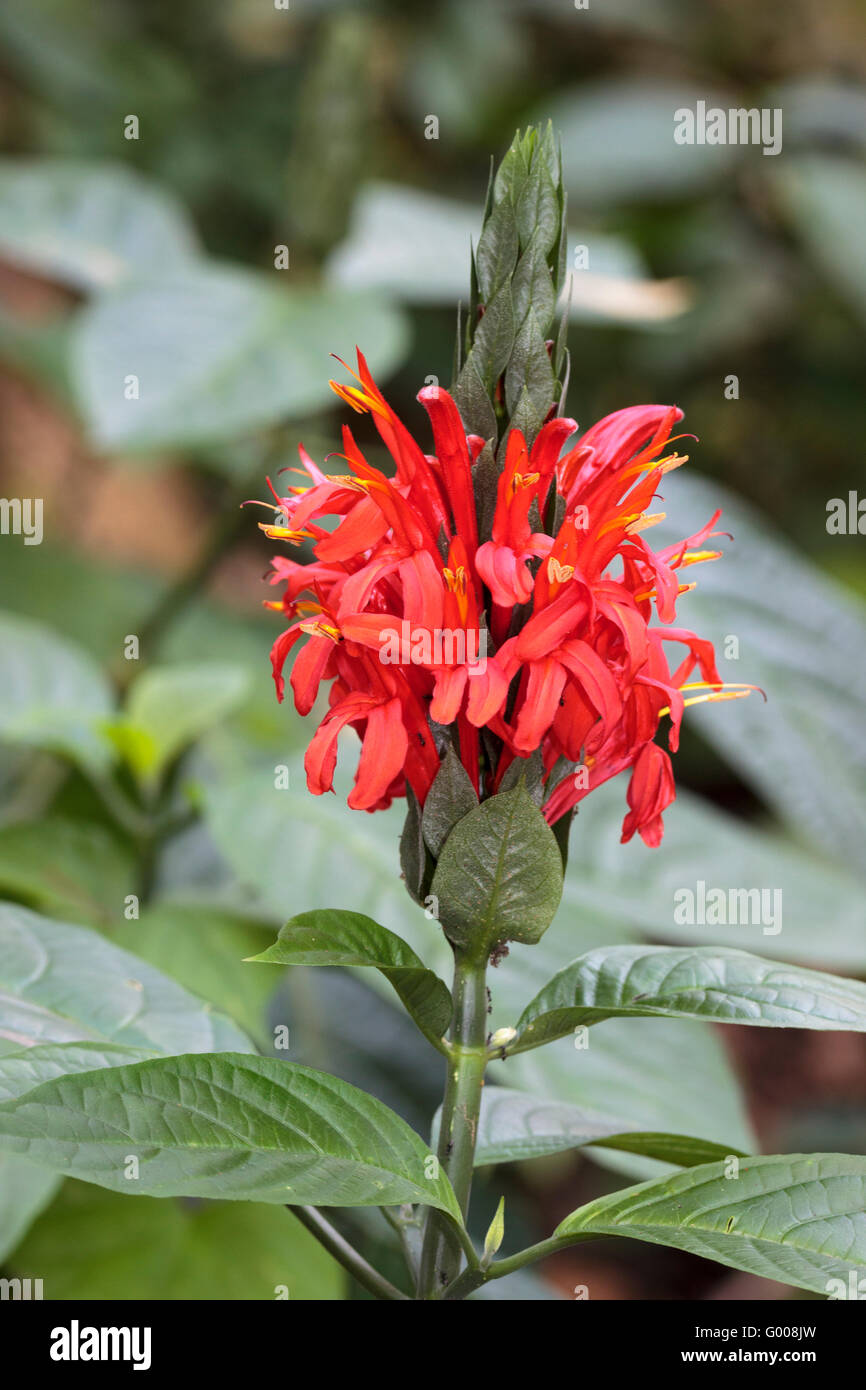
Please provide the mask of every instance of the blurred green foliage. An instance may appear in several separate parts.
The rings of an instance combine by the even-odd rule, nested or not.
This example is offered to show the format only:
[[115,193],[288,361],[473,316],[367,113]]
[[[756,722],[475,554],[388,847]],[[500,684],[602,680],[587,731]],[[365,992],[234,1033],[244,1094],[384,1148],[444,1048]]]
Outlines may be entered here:
[[[671,886],[695,877],[784,887],[785,933],[744,946],[864,975],[862,847],[866,818],[864,612],[821,569],[866,594],[863,537],[827,535],[826,502],[864,485],[861,423],[866,370],[866,16],[855,0],[792,5],[781,0],[594,0],[582,11],[563,0],[475,0],[422,7],[307,0],[280,11],[268,0],[115,1],[96,16],[84,0],[8,0],[0,16],[0,263],[60,289],[48,316],[31,317],[11,294],[0,311],[0,359],[78,422],[83,449],[112,463],[119,452],[144,471],[177,459],[208,496],[217,523],[305,442],[319,461],[340,436],[327,385],[331,351],[349,359],[357,343],[407,422],[420,422],[413,395],[430,375],[450,381],[456,300],[468,296],[469,242],[478,232],[491,155],[505,149],[518,125],[550,115],[563,144],[572,278],[570,411],[582,424],[640,400],[676,400],[699,439],[688,469],[709,479],[670,479],[671,538],[698,528],[722,493],[736,544],[690,597],[689,623],[716,640],[740,639],[736,678],[761,682],[772,701],[705,711],[686,737],[680,764],[689,783],[750,821],[683,795],[658,854],[615,844],[622,788],[581,811],[561,917],[542,944],[498,972],[495,1022],[510,1023],[532,986],[596,940],[670,939]],[[71,549],[57,526],[36,552],[5,536],[1,548],[0,893],[47,915],[97,928],[233,1018],[262,1048],[287,1012],[298,1038],[293,1055],[372,1089],[420,1127],[434,1107],[438,1068],[386,999],[348,975],[312,980],[299,968],[278,984],[238,962],[291,912],[324,905],[367,911],[408,938],[434,968],[444,943],[405,895],[395,867],[400,813],[354,817],[331,797],[311,802],[296,758],[307,731],[274,701],[265,652],[274,629],[255,613],[230,615],[200,594],[208,569],[163,608],[164,581]],[[68,1184],[11,1261],[53,1280],[48,1297],[270,1297],[277,1282],[316,1298],[340,1296],[341,1279],[288,1216],[279,1231],[258,1207],[184,1209]],[[753,1142],[732,1071],[715,1036],[698,1024],[616,1022],[577,1071],[562,1045],[510,1062],[500,1081],[624,1115],[639,1125],[748,1147]],[[771,159],[753,147],[679,147],[672,139],[673,109],[696,102],[783,109],[784,151]],[[54,1190],[17,1170],[0,1205],[0,1241],[11,1247]],[[148,673],[132,681],[119,656],[125,635],[146,629],[155,612]],[[12,450],[0,467],[39,486],[41,459]],[[521,1189],[509,1201],[509,1235],[534,1219]],[[141,920],[123,918],[126,893],[146,899]],[[676,1094],[669,1082],[687,1052],[691,1066]],[[289,768],[289,790],[273,795],[275,769]],[[214,563],[237,534],[216,532]],[[211,1275],[223,1252],[232,1280]],[[373,1248],[388,1231],[364,1227]]]

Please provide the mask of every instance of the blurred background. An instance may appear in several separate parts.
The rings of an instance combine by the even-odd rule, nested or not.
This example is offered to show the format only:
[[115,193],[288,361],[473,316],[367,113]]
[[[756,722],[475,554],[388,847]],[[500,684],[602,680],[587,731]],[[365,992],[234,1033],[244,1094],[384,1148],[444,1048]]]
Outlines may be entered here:
[[[265,495],[264,475],[294,464],[300,439],[318,461],[337,446],[342,411],[326,383],[359,344],[392,403],[423,440],[426,422],[413,396],[429,377],[450,383],[456,303],[467,295],[470,239],[477,235],[490,164],[526,122],[551,118],[561,138],[573,244],[570,411],[584,428],[606,412],[642,401],[676,401],[698,441],[665,493],[670,540],[696,530],[719,504],[734,541],[680,607],[683,622],[720,642],[727,678],[762,684],[770,699],[694,712],[678,763],[681,794],[657,854],[617,844],[625,787],[591,797],[575,826],[566,901],[542,945],[505,964],[493,994],[503,1024],[553,969],[602,940],[718,941],[843,973],[866,975],[863,910],[866,819],[866,551],[855,521],[848,535],[828,532],[828,502],[866,489],[863,449],[866,306],[866,9],[856,0],[590,0],[488,0],[423,5],[256,0],[112,1],[95,14],[83,0],[6,0],[0,26],[0,495],[44,500],[43,543],[0,535],[0,671],[11,694],[0,717],[0,894],[50,916],[100,929],[234,1016],[266,1048],[273,1022],[290,1021],[293,1056],[364,1084],[424,1130],[440,1092],[439,1061],[370,983],[330,971],[248,981],[237,961],[294,910],[339,904],[370,911],[440,964],[442,944],[397,882],[398,810],[371,818],[308,799],[296,762],[312,730],[274,701],[267,655],[279,621],[260,609],[270,549],[242,501]],[[637,1127],[693,1133],[744,1148],[866,1151],[864,1040],[856,1036],[630,1021],[610,1023],[586,1056],[559,1046],[511,1061],[497,1080],[625,1116]],[[340,1297],[352,1292],[290,1219],[276,1231],[265,1208],[158,1204],[67,1183],[60,1192],[34,1181],[0,1245],[10,1269],[44,1275],[47,1297],[266,1297],[288,1264],[295,1297]],[[493,1290],[505,1297],[679,1298],[788,1297],[791,1291],[674,1251],[628,1242],[598,1242]],[[484,1174],[477,1207],[482,1234],[502,1189],[509,1193],[509,1243],[542,1237],[577,1202],[655,1170],[651,1163],[597,1152],[566,1153]],[[170,832],[147,838],[116,802],[148,805],[142,730],[165,732],[133,673],[183,665],[182,697],[200,712],[166,747],[157,781],[175,816]],[[710,885],[782,889],[784,928],[677,926],[672,893],[701,879]],[[784,147],[676,145],[672,112],[696,104],[782,109]],[[88,754],[69,720],[111,723],[110,756]],[[372,1214],[353,1234],[387,1264],[389,1230]],[[140,921],[123,919],[131,881],[144,903]],[[274,767],[290,768],[289,791],[274,792]]]

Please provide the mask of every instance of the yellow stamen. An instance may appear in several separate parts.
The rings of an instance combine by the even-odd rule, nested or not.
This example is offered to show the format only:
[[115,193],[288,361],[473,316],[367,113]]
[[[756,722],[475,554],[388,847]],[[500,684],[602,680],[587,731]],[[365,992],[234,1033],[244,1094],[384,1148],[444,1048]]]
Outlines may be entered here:
[[317,621],[313,622],[307,622],[299,624],[300,630],[311,635],[324,636],[337,643],[341,640],[341,635],[338,629],[331,625],[322,621]]
[[680,467],[688,461],[689,455],[672,454],[662,459],[654,460],[633,466],[622,471],[620,477],[625,478],[633,477],[653,469],[659,469],[664,473]]
[[259,527],[269,539],[288,541],[295,544],[299,544],[305,540],[312,539],[312,534],[305,530],[293,530],[287,527],[276,526],[259,522]]
[[539,480],[539,472],[526,474],[516,473],[513,476],[511,485],[513,494],[523,488],[534,486]]
[[345,386],[330,378],[329,385],[342,400],[358,413],[367,413],[371,411],[387,418],[388,414],[387,409],[362,386],[358,387]]
[[[697,704],[744,698],[756,691],[766,699],[766,695],[761,687],[744,683],[723,682],[718,683],[698,681],[685,683],[680,687],[681,691],[702,689],[710,693],[689,697],[683,701],[684,708]],[[659,717],[670,713],[670,707],[666,706],[659,711]]]
[[699,551],[685,552],[682,558],[678,563],[678,567],[684,567],[693,564],[715,560],[722,557],[722,551],[705,550]]
[[342,486],[348,489],[366,493],[369,489],[369,484],[367,480],[358,478],[352,474],[343,474],[341,475],[327,475],[328,481]]
[[653,514],[645,514],[627,525],[625,529],[627,534],[632,535],[656,525],[667,517],[665,511]]
[[638,513],[616,515],[607,521],[599,528],[598,535],[599,538],[618,528],[623,528],[626,532],[631,525],[637,522],[641,519],[642,514]]
[[[657,591],[654,586],[634,594],[635,601],[638,602],[657,597]],[[677,594],[678,596],[697,587],[696,582],[692,582],[678,585]]]

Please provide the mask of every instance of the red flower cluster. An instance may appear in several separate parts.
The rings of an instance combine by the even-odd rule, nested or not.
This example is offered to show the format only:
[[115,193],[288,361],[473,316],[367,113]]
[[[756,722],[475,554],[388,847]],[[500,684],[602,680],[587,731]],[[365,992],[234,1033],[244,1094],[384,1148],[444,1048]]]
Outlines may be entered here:
[[[281,602],[269,604],[290,619],[271,651],[278,698],[283,699],[285,659],[304,634],[308,639],[294,660],[291,681],[297,710],[309,714],[322,681],[332,681],[327,710],[304,759],[310,792],[331,791],[339,733],[351,724],[363,739],[351,806],[369,811],[386,806],[409,785],[422,805],[440,765],[433,725],[455,725],[461,759],[477,791],[492,795],[513,759],[541,749],[549,790],[542,812],[552,824],[602,782],[630,767],[623,841],[638,832],[650,846],[662,840],[662,811],[676,796],[669,754],[654,741],[663,715],[670,715],[668,747],[676,750],[684,706],[697,700],[737,697],[744,689],[722,688],[711,644],[675,623],[677,596],[694,585],[679,583],[678,570],[720,554],[704,548],[720,515],[683,543],[655,553],[639,533],[661,517],[646,514],[663,474],[685,461],[676,452],[662,456],[682,415],[678,408],[650,405],[621,410],[600,421],[564,454],[577,422],[555,417],[544,426],[530,450],[518,429],[508,434],[490,539],[480,538],[472,473],[484,441],[465,432],[453,398],[437,386],[424,388],[418,398],[430,417],[436,454],[425,454],[381,395],[360,352],[356,386],[331,385],[357,412],[369,412],[396,468],[391,478],[367,462],[347,426],[342,435],[348,474],[327,475],[300,449],[311,484],[273,497],[279,523],[262,526],[272,539],[314,542],[312,563],[276,558],[271,582],[286,584]],[[664,650],[670,642],[686,650],[672,672]],[[330,529],[318,523],[325,517],[339,519]],[[662,626],[649,626],[654,607]]]

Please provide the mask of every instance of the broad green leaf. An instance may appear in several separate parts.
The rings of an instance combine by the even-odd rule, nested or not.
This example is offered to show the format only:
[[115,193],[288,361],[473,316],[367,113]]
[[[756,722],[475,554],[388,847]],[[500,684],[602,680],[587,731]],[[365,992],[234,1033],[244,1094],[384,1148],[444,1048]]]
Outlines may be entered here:
[[866,984],[761,959],[744,952],[722,948],[675,948],[627,945],[597,948],[568,965],[528,1004],[517,1024],[518,1038],[511,1046],[514,1051],[534,1047],[609,1018],[652,1016],[711,1019],[717,1022],[827,1030],[866,1031]]
[[479,955],[488,954],[499,941],[537,942],[552,921],[562,893],[562,865],[559,849],[552,832],[521,782],[514,790],[489,799],[459,821],[445,842],[430,888],[437,905],[439,918],[449,939],[462,947],[470,946]]
[[0,828],[0,894],[18,899],[45,913],[106,928],[117,928],[123,921],[125,899],[135,886],[136,878],[132,856],[128,849],[101,824],[80,819],[75,820],[49,815],[36,822],[19,822]]
[[111,943],[98,933],[45,918],[13,904],[0,904],[0,1046],[13,1049],[44,1043],[113,1043],[167,1053],[252,1049],[252,1044],[229,1019],[135,956]]
[[723,1162],[706,1164],[603,1197],[574,1212],[553,1233],[565,1239],[615,1234],[675,1247],[731,1267],[823,1294],[833,1293],[832,1280],[841,1280],[847,1291],[851,1272],[866,1275],[866,1157],[832,1154],[761,1156],[739,1163],[737,1176],[727,1176],[732,1167]]
[[0,1101],[15,1099],[44,1082],[60,1076],[146,1060],[159,1055],[159,1049],[152,1047],[136,1047],[112,1043],[85,1042],[75,1041],[38,1044],[0,1053]]
[[799,155],[785,162],[785,167],[772,171],[782,205],[798,235],[831,284],[835,286],[843,301],[853,305],[862,318],[866,318],[866,248],[857,231],[866,216],[866,173],[860,160],[825,154]]
[[401,938],[363,914],[338,910],[319,909],[294,916],[281,930],[276,943],[250,960],[281,965],[319,965],[371,967],[380,971],[392,985],[407,1010],[427,1037],[436,1044],[444,1037],[451,1019],[451,998],[447,987]]
[[266,1008],[280,978],[272,973],[251,971],[240,964],[270,938],[271,928],[237,911],[206,903],[160,901],[145,908],[138,922],[124,922],[117,939],[134,950],[136,955],[175,980],[193,994],[207,1001],[238,1024],[262,1047],[266,1042]]
[[154,780],[185,747],[237,708],[248,692],[250,684],[248,673],[243,667],[201,663],[151,668],[143,673],[132,685],[122,716],[111,723],[110,735],[137,775],[144,781]]
[[91,770],[103,771],[112,761],[112,751],[97,727],[109,713],[113,703],[110,685],[94,662],[85,653],[47,626],[3,612],[0,616],[0,688],[4,693],[0,709],[0,740],[39,747],[64,754]]
[[[706,1026],[680,1019],[612,1019],[601,1029],[592,1029],[581,1038],[566,1038],[492,1064],[490,1074],[496,1080],[558,1103],[566,1102],[582,1110],[624,1117],[627,1133],[646,1135],[686,1135],[728,1151],[754,1152],[758,1146],[747,1117],[737,1081],[718,1033]],[[593,1145],[586,1149],[598,1163],[636,1179],[670,1170],[671,1159],[659,1152],[635,1154],[622,1149]]]
[[331,402],[329,353],[351,356],[355,345],[363,343],[372,369],[383,379],[398,365],[406,348],[406,330],[401,314],[377,298],[319,289],[285,290],[279,273],[257,273],[214,262],[199,262],[192,268],[145,274],[96,300],[83,311],[75,341],[75,382],[86,421],[98,447],[142,451],[207,444],[326,407]]
[[[342,799],[350,782],[358,741],[350,734],[338,764],[335,797],[310,797],[300,763],[290,762],[289,789],[275,790],[272,766],[204,786],[202,794],[208,825],[224,858],[234,870],[245,900],[280,921],[285,917],[285,865],[292,864],[292,897],[310,907],[341,906],[366,913],[401,935],[442,976],[453,962],[452,951],[439,926],[413,907],[400,880],[397,847],[404,817],[402,802],[372,816],[350,811]],[[702,1025],[678,1020],[613,1020],[591,1033],[588,1049],[576,1051],[570,1039],[493,1064],[492,1071],[502,1083],[597,1111],[622,1115],[632,1131],[685,1133],[750,1151],[756,1147],[732,1071],[718,1036]],[[490,1027],[513,1025],[530,997],[579,952],[604,941],[628,940],[628,928],[601,904],[582,909],[570,874],[555,925],[530,949],[517,948],[488,976],[494,1011]],[[655,1162],[607,1150],[593,1153],[601,1161],[640,1178],[658,1170]],[[388,996],[391,987],[376,973],[370,979]],[[571,838],[576,842],[584,831],[583,810]],[[356,1047],[346,1029],[343,1049]]]
[[[466,295],[469,246],[477,240],[481,222],[481,207],[425,191],[382,182],[369,183],[358,196],[348,237],[330,254],[325,273],[335,287],[387,291],[410,304],[439,304],[452,306]],[[572,275],[571,317],[576,320],[640,320],[650,317],[667,317],[676,304],[669,286],[648,280],[639,252],[623,238],[573,227],[568,234],[569,246],[590,245],[590,267]]]
[[37,1216],[52,1200],[61,1182],[58,1175],[25,1159],[6,1154],[0,1154],[0,1264],[5,1263],[7,1256],[18,1245]]
[[629,76],[606,78],[562,93],[544,104],[544,119],[550,117],[562,141],[564,181],[580,206],[682,197],[728,178],[733,165],[760,153],[736,145],[679,144],[674,140],[675,112],[685,107],[695,111],[697,100],[726,109],[735,104],[723,93],[678,80]]
[[0,1106],[0,1148],[115,1191],[131,1191],[127,1168],[130,1153],[138,1158],[139,1172],[133,1191],[141,1195],[212,1197],[294,1204],[385,1205],[419,1202],[439,1208],[459,1219],[459,1207],[445,1175],[427,1178],[430,1150],[406,1123],[376,1099],[330,1075],[273,1058],[223,1053],[172,1057],[58,1078]]
[[0,251],[5,259],[29,271],[85,291],[107,289],[133,274],[189,264],[196,252],[195,234],[183,210],[161,189],[124,164],[89,164],[66,161],[7,159],[0,161]]
[[437,774],[425,800],[421,820],[422,833],[427,846],[434,858],[438,858],[447,837],[460,819],[478,806],[478,798],[468,774],[453,747],[449,745]]
[[[853,876],[862,877],[862,847],[866,838],[866,731],[859,692],[866,688],[866,625],[862,604],[795,552],[761,516],[719,484],[698,479],[681,470],[666,499],[667,521],[659,527],[659,545],[693,534],[722,506],[722,526],[736,537],[721,560],[695,570],[699,587],[680,604],[679,616],[691,628],[715,642],[722,679],[756,683],[767,691],[767,704],[757,696],[731,703],[695,707],[686,714],[746,783],[755,787],[784,823],[793,828],[803,850],[803,871],[798,875],[784,862],[793,891],[784,896],[789,923],[796,919],[799,895],[809,892],[809,876],[819,872],[821,885],[809,902],[823,901],[823,910],[813,926],[815,950],[811,959],[837,960],[821,953],[821,940],[834,947],[837,904],[845,920],[845,937],[853,919],[848,887]],[[711,876],[701,871],[701,861],[711,864],[707,846],[683,884]],[[859,948],[861,969],[866,964],[860,927],[839,948]],[[755,879],[732,877],[729,870],[720,883],[750,885]],[[840,865],[838,887],[833,887],[834,862]],[[676,806],[665,819],[673,823]],[[778,884],[774,865],[771,882]]]
[[[670,943],[746,948],[757,954],[828,966],[858,974],[866,973],[866,945],[862,925],[863,886],[854,864],[834,866],[820,853],[721,812],[705,800],[681,790],[665,815],[665,836],[658,851],[636,842],[620,845],[620,830],[625,810],[625,779],[617,779],[589,796],[573,826],[563,909],[580,928],[581,943],[595,927],[595,943],[609,939],[610,926],[615,926],[619,936],[645,936]],[[734,713],[750,702],[742,701],[720,707]]]
[[[285,866],[291,865],[291,901],[312,908],[339,907],[360,911],[396,931],[401,931],[412,905],[399,876],[398,849],[403,807],[371,815],[353,813],[335,797],[314,797],[307,791],[303,766],[298,758],[289,763],[288,787],[276,787],[273,765],[223,777],[202,787],[203,809],[211,832],[222,855],[233,870],[246,899],[282,923],[289,904]],[[435,942],[438,929],[426,925]]]
[[627,1121],[565,1103],[538,1097],[502,1086],[487,1085],[483,1093],[475,1157],[476,1166],[531,1159],[590,1145],[615,1148],[685,1166],[689,1166],[740,1153],[736,1148],[685,1135],[630,1132]]
[[9,1263],[13,1274],[42,1278],[45,1300],[225,1301],[289,1299],[318,1301],[340,1299],[346,1279],[339,1266],[293,1215],[254,1204],[206,1203],[192,1206],[140,1196],[114,1193],[85,1184],[67,1182],[58,1200],[34,1226]]

